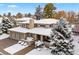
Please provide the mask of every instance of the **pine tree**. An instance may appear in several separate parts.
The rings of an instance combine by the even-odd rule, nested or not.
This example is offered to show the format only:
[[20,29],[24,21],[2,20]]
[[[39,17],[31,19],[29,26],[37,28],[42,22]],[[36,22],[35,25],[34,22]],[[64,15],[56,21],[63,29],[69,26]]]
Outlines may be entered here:
[[27,17],[29,15],[25,14],[24,17]]
[[17,25],[17,23],[14,17],[12,16],[8,17],[8,19],[9,21],[12,26],[12,27],[16,27]]
[[7,16],[7,17],[11,17],[11,13],[9,12]]
[[2,28],[1,29],[3,33],[7,33],[8,29],[11,28],[12,28],[12,26],[9,20],[7,19],[9,18],[3,18],[2,23]]
[[2,15],[6,17],[7,16],[5,13]]
[[66,21],[62,19],[59,21],[59,22],[57,27],[53,29],[52,30],[51,38],[49,39],[51,39],[50,46],[51,48],[52,46],[52,49],[51,53],[55,55],[73,55],[73,49],[74,45],[72,43],[73,40],[71,36],[70,26],[69,26],[67,22],[66,24]]
[[52,18],[52,16],[56,8],[52,3],[48,3],[48,5],[47,3],[44,9],[44,13],[43,14],[44,18]]
[[39,4],[38,8],[37,6],[36,9],[35,15],[37,20],[41,20],[40,19],[42,15],[41,9]]
[[27,13],[29,14],[26,16],[31,17],[32,16],[31,13]]

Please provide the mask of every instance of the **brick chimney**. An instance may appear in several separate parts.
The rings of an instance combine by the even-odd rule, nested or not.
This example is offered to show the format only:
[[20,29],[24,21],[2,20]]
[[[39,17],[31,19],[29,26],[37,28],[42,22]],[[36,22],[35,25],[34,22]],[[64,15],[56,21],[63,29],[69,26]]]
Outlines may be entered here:
[[29,22],[29,27],[28,25],[29,29],[34,28],[34,20],[31,19]]

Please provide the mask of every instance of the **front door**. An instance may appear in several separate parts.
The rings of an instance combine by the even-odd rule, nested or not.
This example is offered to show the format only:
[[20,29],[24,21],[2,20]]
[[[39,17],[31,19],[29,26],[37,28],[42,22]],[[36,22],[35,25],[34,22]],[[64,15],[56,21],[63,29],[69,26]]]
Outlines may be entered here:
[[37,35],[37,40],[40,40],[40,35]]

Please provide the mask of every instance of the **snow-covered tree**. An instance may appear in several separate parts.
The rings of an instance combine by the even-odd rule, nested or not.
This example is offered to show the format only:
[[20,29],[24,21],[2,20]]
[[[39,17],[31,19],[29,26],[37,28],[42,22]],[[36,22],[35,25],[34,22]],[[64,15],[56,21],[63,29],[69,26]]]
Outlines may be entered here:
[[57,24],[57,27],[53,28],[52,31],[50,39],[50,48],[52,49],[51,53],[57,55],[73,55],[73,49],[74,45],[72,43],[73,40],[71,36],[71,27],[67,21],[65,19],[61,18]]
[[8,17],[8,19],[9,21],[12,26],[12,27],[16,27],[17,25],[17,23],[14,17],[12,16]]
[[12,28],[12,26],[10,22],[7,17],[3,17],[2,24],[2,28],[1,28],[3,33],[7,33],[8,29],[11,28]]

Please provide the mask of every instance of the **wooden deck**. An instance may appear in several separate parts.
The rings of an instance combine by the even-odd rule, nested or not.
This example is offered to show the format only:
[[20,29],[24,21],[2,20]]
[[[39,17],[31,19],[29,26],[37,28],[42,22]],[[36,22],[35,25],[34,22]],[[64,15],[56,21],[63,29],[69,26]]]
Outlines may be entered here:
[[[4,51],[4,49],[17,43],[18,41],[10,39],[3,39],[5,40],[0,40],[0,52],[1,52],[6,55],[10,55],[8,52]],[[15,55],[23,55],[27,53],[33,49],[34,48],[34,44],[32,44],[32,45],[26,48],[25,48],[22,50],[14,54]]]

